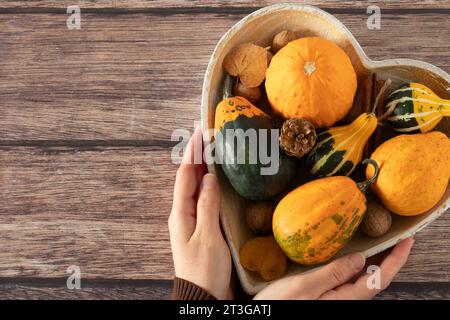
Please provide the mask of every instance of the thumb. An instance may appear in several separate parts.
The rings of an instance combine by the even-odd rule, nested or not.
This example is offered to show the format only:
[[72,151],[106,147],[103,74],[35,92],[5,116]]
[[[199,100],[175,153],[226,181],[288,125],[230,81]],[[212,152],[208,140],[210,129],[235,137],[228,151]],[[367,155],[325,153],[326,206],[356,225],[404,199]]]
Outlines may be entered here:
[[208,233],[220,232],[219,214],[220,206],[220,191],[217,179],[215,175],[211,174],[204,175],[200,188],[197,205],[197,222],[196,231],[201,233],[203,229]]
[[305,287],[312,291],[314,296],[318,297],[325,292],[333,289],[345,283],[362,270],[365,265],[365,257],[360,253],[353,253],[340,258],[333,261],[327,265],[309,275],[305,275],[304,283]]

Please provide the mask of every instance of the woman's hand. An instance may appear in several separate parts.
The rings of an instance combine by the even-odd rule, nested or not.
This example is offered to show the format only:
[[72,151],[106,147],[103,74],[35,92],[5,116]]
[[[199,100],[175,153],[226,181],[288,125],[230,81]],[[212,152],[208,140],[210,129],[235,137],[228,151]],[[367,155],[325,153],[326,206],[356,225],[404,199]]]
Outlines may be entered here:
[[[406,262],[414,241],[411,237],[397,244],[389,254],[385,257],[380,266],[380,280],[381,284],[380,288],[372,289],[368,289],[367,280],[372,274],[364,273],[365,259],[362,255],[357,253],[348,255],[338,259],[332,262],[318,270],[309,274],[286,277],[271,284],[255,296],[255,299],[329,299],[337,300],[350,299],[370,299],[387,288],[395,276]],[[350,281],[356,277],[357,276],[356,280]]]
[[233,297],[230,287],[231,269],[231,259],[230,252],[221,232],[219,218],[220,194],[217,178],[211,174],[204,175],[203,164],[194,164],[194,147],[202,149],[202,132],[197,128],[186,149],[182,163],[178,169],[175,184],[173,205],[169,220],[169,229],[176,277],[192,282],[207,291],[218,299],[229,299]]

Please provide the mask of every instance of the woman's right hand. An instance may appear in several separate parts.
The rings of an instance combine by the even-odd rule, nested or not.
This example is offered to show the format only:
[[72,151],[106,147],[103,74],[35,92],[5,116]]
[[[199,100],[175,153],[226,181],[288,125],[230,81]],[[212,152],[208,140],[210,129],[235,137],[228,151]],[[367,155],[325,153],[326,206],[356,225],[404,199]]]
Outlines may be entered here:
[[[407,238],[396,245],[390,253],[385,257],[380,266],[380,287],[371,289],[367,284],[367,280],[373,275],[362,272],[365,266],[365,259],[362,254],[356,253],[345,256],[335,260],[315,272],[287,277],[274,282],[257,294],[254,299],[264,299],[262,300],[282,299],[291,300],[296,299],[355,300],[370,299],[387,288],[395,276],[400,270],[406,262],[414,242],[414,238]],[[360,274],[356,281],[350,281]]]

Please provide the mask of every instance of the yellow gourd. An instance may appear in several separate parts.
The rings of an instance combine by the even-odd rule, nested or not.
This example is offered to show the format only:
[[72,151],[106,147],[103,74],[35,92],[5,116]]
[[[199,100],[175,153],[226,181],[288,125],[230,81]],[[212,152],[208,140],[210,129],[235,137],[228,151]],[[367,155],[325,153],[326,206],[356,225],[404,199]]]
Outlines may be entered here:
[[309,154],[307,162],[309,168],[312,175],[319,177],[342,175],[349,176],[362,159],[363,150],[365,145],[377,126],[378,121],[374,113],[363,113],[349,125],[331,128],[319,134],[316,141],[316,145]]
[[[437,131],[421,134],[400,135],[385,142],[376,149],[370,157],[380,165],[380,171],[377,181],[371,186],[385,207],[394,213],[405,216],[412,216],[424,213],[436,205],[445,193],[450,175],[450,139],[443,133]],[[374,173],[373,169],[369,167],[365,170],[367,178],[371,178]]]

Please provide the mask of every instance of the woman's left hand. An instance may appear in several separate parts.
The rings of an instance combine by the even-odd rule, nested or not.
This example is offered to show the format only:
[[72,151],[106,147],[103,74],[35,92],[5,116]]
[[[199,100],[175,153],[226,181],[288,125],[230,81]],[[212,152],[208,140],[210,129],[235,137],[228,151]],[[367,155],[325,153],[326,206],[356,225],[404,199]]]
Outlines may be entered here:
[[202,133],[198,128],[189,142],[181,164],[177,172],[172,210],[169,219],[169,230],[176,276],[193,283],[207,291],[218,299],[232,299],[233,295],[230,287],[231,275],[231,258],[229,249],[220,229],[219,215],[220,199],[220,192],[217,178],[212,174],[203,175],[203,164],[194,164],[194,145],[197,149],[202,147]]

